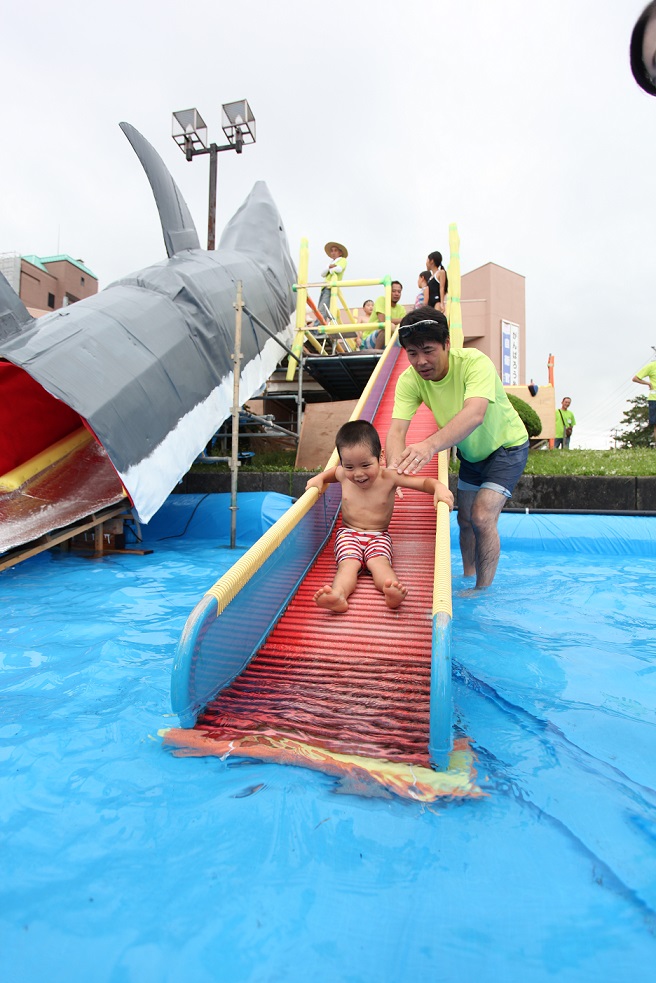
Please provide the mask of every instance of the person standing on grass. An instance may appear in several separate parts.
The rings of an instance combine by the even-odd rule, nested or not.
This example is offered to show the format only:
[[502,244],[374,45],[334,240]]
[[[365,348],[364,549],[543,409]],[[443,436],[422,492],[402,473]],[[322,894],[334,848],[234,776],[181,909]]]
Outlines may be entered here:
[[555,420],[556,425],[555,436],[555,449],[570,449],[570,440],[574,426],[576,422],[573,412],[569,408],[571,404],[571,397],[565,397],[562,401],[561,408],[556,411]]
[[649,424],[653,429],[653,442],[656,446],[656,359],[643,366],[633,377],[632,382],[645,385],[650,389],[647,397],[649,412]]

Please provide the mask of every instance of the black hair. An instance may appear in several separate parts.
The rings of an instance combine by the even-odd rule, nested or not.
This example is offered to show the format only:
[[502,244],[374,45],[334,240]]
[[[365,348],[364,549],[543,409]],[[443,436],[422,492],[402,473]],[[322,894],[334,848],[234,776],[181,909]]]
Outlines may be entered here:
[[402,289],[403,287],[403,286],[401,282],[397,280],[392,280],[391,282],[391,286],[395,285],[393,284],[398,284]]
[[372,299],[368,299],[364,301],[362,306],[364,307],[367,303],[374,303],[374,300]]
[[643,55],[643,39],[649,21],[656,16],[656,0],[652,1],[643,11],[635,25],[632,34],[630,44],[630,62],[632,73],[636,82],[643,90],[651,95],[656,95],[656,73],[654,69],[654,62],[656,53],[652,52],[652,65],[646,66]]
[[[449,328],[447,320],[444,314],[430,306],[422,306],[406,314],[399,324],[399,342],[404,349],[408,344],[420,344],[427,340],[436,341],[444,347],[449,337]],[[422,324],[417,331],[408,330],[416,323],[430,321],[436,322],[433,327]]]
[[341,461],[342,450],[361,445],[367,446],[373,455],[379,460],[382,450],[380,438],[376,428],[367,420],[353,420],[341,426],[336,435],[335,441],[337,450]]
[[431,276],[431,272],[427,270],[423,270],[418,274],[418,278],[423,278],[426,283],[427,283]]
[[[443,259],[442,255],[439,251],[435,251],[428,254],[428,259],[432,260],[437,268],[440,269],[440,268],[444,269],[445,275],[445,296],[448,291],[448,275],[446,270],[443,266]],[[444,297],[440,299],[444,302]]]

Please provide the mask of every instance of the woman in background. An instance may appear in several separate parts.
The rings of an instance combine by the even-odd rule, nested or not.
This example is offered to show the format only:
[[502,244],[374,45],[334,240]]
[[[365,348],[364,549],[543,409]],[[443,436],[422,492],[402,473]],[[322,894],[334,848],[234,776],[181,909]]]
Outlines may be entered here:
[[428,305],[443,313],[446,311],[446,297],[448,290],[448,277],[445,269],[442,264],[442,254],[438,251],[429,253],[426,263],[427,269],[430,274],[430,279],[428,283],[428,298],[426,302]]

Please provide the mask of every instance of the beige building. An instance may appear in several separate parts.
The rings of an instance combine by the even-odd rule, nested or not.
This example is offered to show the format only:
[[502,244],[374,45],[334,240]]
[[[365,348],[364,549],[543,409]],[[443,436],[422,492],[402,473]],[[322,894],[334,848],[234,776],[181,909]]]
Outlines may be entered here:
[[525,277],[493,263],[488,263],[461,276],[461,308],[465,347],[474,347],[483,352],[492,360],[504,385],[519,385],[526,382],[525,373],[526,345]]
[[555,434],[555,401],[553,388],[545,378],[535,380],[539,388],[534,397],[526,385],[531,380],[526,378],[526,342],[525,277],[491,262],[461,276],[461,309],[465,347],[474,347],[485,353],[493,362],[506,389],[529,404],[541,418],[543,425],[541,438],[553,438]]
[[98,278],[80,259],[76,260],[65,254],[47,257],[32,255],[21,256],[16,253],[0,254],[0,269],[30,311],[45,312],[59,309],[98,292]]

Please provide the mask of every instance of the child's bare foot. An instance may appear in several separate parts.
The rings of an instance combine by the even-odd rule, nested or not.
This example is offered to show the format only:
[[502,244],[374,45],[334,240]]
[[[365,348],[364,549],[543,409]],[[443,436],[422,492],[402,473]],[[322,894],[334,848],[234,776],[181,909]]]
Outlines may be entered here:
[[335,592],[331,586],[325,585],[314,594],[314,599],[317,605],[325,609],[338,613],[344,613],[348,608],[348,602],[344,596]]
[[407,588],[399,582],[390,579],[385,581],[383,589],[386,604],[391,609],[398,608],[405,598],[408,592]]

